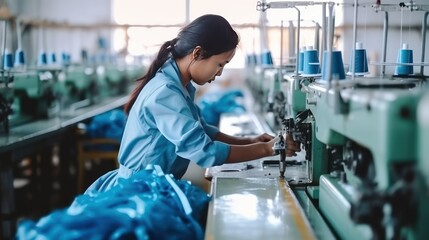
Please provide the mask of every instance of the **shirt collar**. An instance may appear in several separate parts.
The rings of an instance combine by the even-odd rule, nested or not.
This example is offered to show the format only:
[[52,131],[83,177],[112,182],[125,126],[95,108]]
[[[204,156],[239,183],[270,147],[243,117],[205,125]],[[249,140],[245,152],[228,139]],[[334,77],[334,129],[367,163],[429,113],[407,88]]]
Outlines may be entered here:
[[181,79],[181,75],[176,62],[172,59],[171,58],[166,61],[161,69],[164,73],[172,79],[173,79],[175,83],[180,85],[182,87],[180,88],[185,95],[185,96],[189,97],[193,100],[194,100],[196,89],[192,84],[191,81],[186,87],[186,91],[183,85]]

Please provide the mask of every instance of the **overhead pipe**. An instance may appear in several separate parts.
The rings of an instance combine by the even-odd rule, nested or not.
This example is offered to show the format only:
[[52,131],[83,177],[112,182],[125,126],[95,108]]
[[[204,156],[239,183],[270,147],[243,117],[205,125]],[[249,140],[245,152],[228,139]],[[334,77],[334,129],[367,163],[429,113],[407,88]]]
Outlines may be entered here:
[[[424,63],[425,59],[425,45],[426,41],[427,27],[427,21],[429,13],[429,12],[425,12],[424,19],[423,17],[422,32],[422,49],[421,62]],[[423,77],[424,75],[424,65],[420,66],[420,73]]]

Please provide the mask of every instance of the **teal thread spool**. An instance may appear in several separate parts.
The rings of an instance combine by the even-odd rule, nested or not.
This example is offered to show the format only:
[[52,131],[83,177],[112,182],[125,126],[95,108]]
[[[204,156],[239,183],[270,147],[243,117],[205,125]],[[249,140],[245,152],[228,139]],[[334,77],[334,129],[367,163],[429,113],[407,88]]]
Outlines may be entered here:
[[40,66],[46,65],[47,63],[47,56],[46,52],[43,51],[39,53],[38,64]]
[[71,63],[71,55],[65,52],[64,52],[61,54],[62,58],[62,64],[63,66],[68,67]]
[[356,43],[355,54],[354,69],[353,68],[353,56],[350,57],[350,68],[348,73],[346,74],[351,75],[353,75],[353,70],[355,75],[360,75],[360,76],[368,74],[368,62],[367,58],[366,51],[363,47],[363,45],[360,41]]
[[395,71],[395,75],[410,75],[414,73],[413,70],[413,66],[411,65],[401,65],[404,64],[412,64],[413,62],[413,52],[409,47],[407,43],[403,43],[402,49],[399,50],[397,60],[398,65],[396,66]]
[[272,55],[270,51],[267,51],[261,54],[261,61],[262,65],[273,65]]
[[10,70],[13,66],[13,54],[7,49],[5,49],[5,52],[3,57],[4,63],[3,61],[3,66],[5,70]]
[[[342,52],[340,51],[332,51],[331,54],[332,54],[331,61],[332,61],[331,66],[331,79],[334,80],[341,80],[345,79],[345,72],[342,57]],[[323,59],[322,76],[322,80],[328,80],[328,60],[329,52],[324,50]]]
[[49,60],[50,64],[56,64],[57,61],[55,52],[52,52],[49,56]]
[[25,57],[24,53],[22,49],[17,49],[15,53],[15,64],[14,62],[15,67],[22,66],[25,64]]
[[303,62],[303,75],[316,75],[320,73],[320,64],[318,58],[318,52],[317,50],[312,48],[313,47],[309,47],[304,51]]

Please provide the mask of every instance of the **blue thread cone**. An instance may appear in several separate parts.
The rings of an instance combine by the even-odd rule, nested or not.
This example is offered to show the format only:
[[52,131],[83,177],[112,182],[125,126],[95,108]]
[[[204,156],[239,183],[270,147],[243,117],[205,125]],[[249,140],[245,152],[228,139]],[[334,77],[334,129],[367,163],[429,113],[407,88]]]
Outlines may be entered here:
[[[340,51],[332,51],[332,56],[331,61],[332,59],[331,70],[331,79],[334,80],[341,80],[345,79],[345,72],[342,57],[342,52]],[[328,80],[328,55],[329,51],[325,51],[323,55],[322,79],[323,80]]]
[[262,65],[273,65],[272,55],[270,51],[268,51],[261,54],[261,61]]
[[413,66],[403,65],[399,65],[402,63],[408,63],[412,64],[413,62],[413,51],[410,49],[408,49],[408,44],[404,43],[402,49],[401,48],[398,52],[397,63],[400,64],[396,66],[395,71],[395,75],[409,75],[414,73],[413,70]]
[[71,63],[71,58],[70,54],[64,52],[61,54],[62,58],[62,62],[63,66],[67,66],[66,67],[70,65]]
[[3,57],[4,63],[3,61],[3,66],[5,70],[10,70],[13,66],[13,54],[7,49],[5,49],[5,53]]
[[318,58],[318,52],[316,49],[312,49],[312,47],[309,47],[305,52],[304,50],[303,65],[303,74],[319,74],[320,72],[320,64]]
[[25,57],[24,53],[22,49],[17,49],[15,53],[15,64],[14,62],[15,67],[21,66],[25,64]]
[[52,52],[49,56],[49,60],[50,64],[54,64],[58,61],[56,61],[56,56],[55,52]]
[[352,75],[354,70],[355,75],[364,75],[368,73],[368,62],[367,58],[366,51],[363,47],[362,43],[358,42],[356,44],[355,54],[354,69],[352,64],[353,62],[353,56],[350,57],[350,68],[348,73],[346,74],[351,75]]
[[43,51],[39,53],[38,64],[39,66],[46,65],[47,63],[47,56],[46,52]]

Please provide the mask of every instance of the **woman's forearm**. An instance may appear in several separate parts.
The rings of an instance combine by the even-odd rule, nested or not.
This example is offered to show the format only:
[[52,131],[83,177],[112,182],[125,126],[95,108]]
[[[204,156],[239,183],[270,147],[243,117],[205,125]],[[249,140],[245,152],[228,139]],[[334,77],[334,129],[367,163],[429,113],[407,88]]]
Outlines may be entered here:
[[224,133],[220,132],[216,135],[215,140],[223,142],[228,144],[235,145],[243,145],[252,144],[253,142],[251,138],[247,137],[240,137],[228,135]]
[[272,148],[272,144],[268,142],[261,142],[252,144],[244,145],[231,145],[230,152],[228,157],[225,163],[236,163],[248,161],[257,159],[269,156],[273,156],[274,152]]

